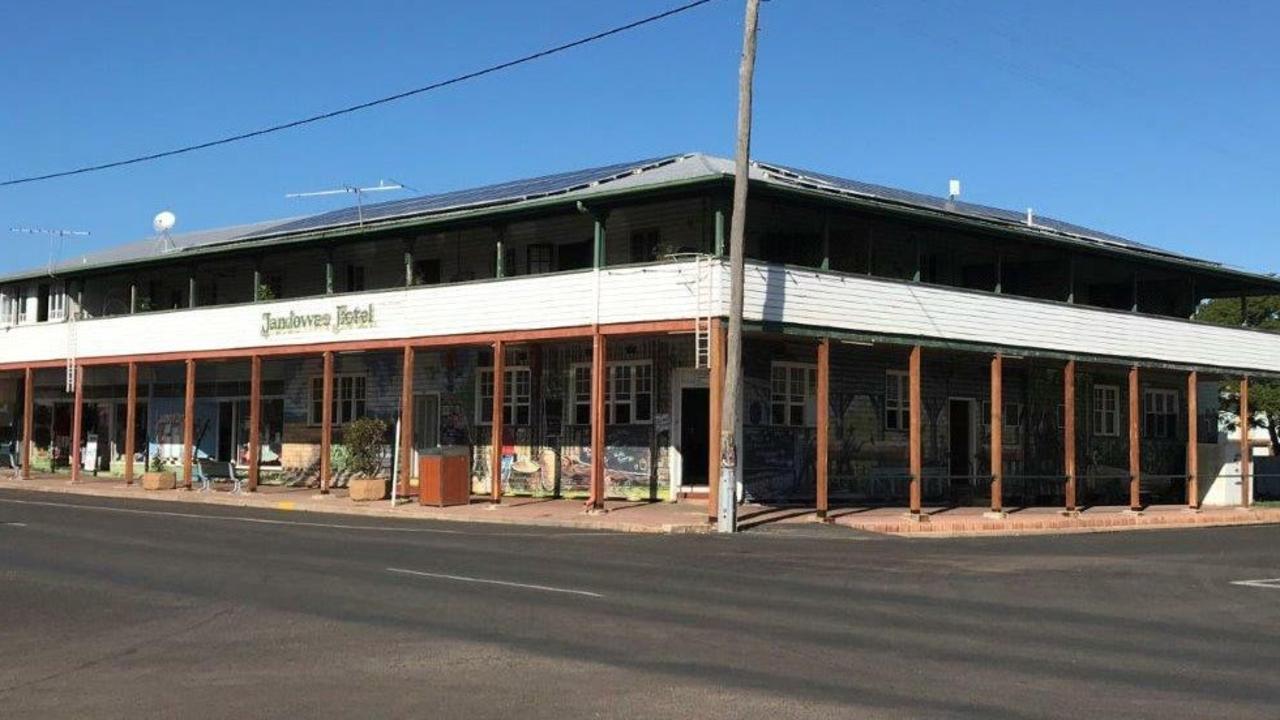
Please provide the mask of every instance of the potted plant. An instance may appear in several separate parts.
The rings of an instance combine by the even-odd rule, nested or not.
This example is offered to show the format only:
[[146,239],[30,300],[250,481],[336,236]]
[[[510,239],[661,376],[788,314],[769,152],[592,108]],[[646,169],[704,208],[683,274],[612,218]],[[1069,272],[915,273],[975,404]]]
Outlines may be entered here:
[[147,470],[142,477],[143,490],[173,490],[176,486],[176,474],[167,470],[163,459],[157,454],[150,459]]
[[352,500],[358,501],[379,500],[385,498],[388,492],[388,479],[383,474],[383,463],[386,446],[387,422],[376,418],[360,418],[346,425],[343,434],[343,443],[346,453],[346,465],[351,474],[348,484],[349,495]]

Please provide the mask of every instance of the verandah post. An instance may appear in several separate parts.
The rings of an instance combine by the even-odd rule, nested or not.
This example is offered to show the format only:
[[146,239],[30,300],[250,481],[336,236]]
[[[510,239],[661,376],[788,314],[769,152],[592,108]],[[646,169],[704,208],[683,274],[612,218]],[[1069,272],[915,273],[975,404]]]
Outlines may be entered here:
[[990,509],[992,513],[1003,513],[1003,358],[1002,354],[997,353],[991,358],[990,369],[990,468],[992,477],[990,489]]
[[493,341],[493,385],[492,400],[490,474],[491,485],[490,489],[492,502],[496,504],[501,502],[502,490],[502,480],[501,476],[505,399],[505,343],[501,339]]
[[1140,493],[1141,475],[1140,396],[1139,370],[1136,365],[1130,368],[1128,377],[1129,411],[1129,509],[1135,513],[1141,509]]
[[914,516],[920,516],[922,503],[922,418],[921,395],[921,346],[916,345],[910,350],[908,379],[909,429],[909,513]]
[[1063,384],[1064,402],[1063,435],[1064,471],[1066,478],[1065,493],[1065,512],[1074,514],[1077,510],[1077,474],[1076,451],[1076,361],[1072,359],[1067,361],[1064,368]]
[[186,372],[184,406],[183,440],[182,470],[184,487],[188,490],[192,490],[194,439],[195,388],[196,382],[196,361],[189,357],[186,361]]
[[320,450],[320,476],[319,481],[321,494],[328,494],[331,481],[331,467],[334,387],[334,356],[332,351],[325,351],[322,355],[323,366],[322,375],[321,439]]
[[415,351],[412,346],[406,345],[403,350],[401,400],[401,424],[399,481],[405,497],[409,495],[412,470],[414,426],[413,418]]
[[248,487],[249,492],[255,492],[260,481],[261,449],[261,398],[262,394],[261,381],[262,359],[260,355],[253,355],[250,361],[250,383],[248,445],[249,454]]
[[1251,475],[1252,450],[1250,439],[1250,423],[1251,415],[1249,403],[1249,379],[1246,375],[1240,382],[1240,408],[1239,417],[1240,439],[1241,507],[1248,507],[1252,504]]
[[23,444],[22,453],[22,476],[24,480],[30,480],[32,468],[32,457],[34,420],[33,416],[34,410],[34,370],[30,367],[25,367],[24,374]]
[[126,485],[132,485],[134,477],[134,460],[136,449],[136,430],[137,378],[137,362],[128,362],[127,370],[126,411],[124,449],[124,473]]
[[829,475],[830,383],[830,339],[825,337],[820,340],[817,348],[816,427],[816,512],[818,520],[825,520],[829,509]]
[[1187,501],[1188,507],[1193,510],[1199,508],[1198,475],[1198,372],[1192,369],[1187,376],[1187,438],[1186,451]]
[[593,337],[593,355],[591,373],[591,435],[590,510],[601,510],[604,506],[605,484],[605,432],[606,414],[604,401],[605,387],[607,381],[606,362],[607,357],[605,336],[596,331]]
[[81,450],[80,446],[83,427],[83,381],[84,373],[83,366],[77,364],[74,370],[74,389],[72,434],[71,441],[71,483],[79,482],[81,471]]
[[725,378],[725,329],[723,321],[719,318],[712,318],[710,327],[708,368],[709,372],[708,472],[708,502],[707,513],[710,521],[715,522],[718,516],[718,499],[720,476],[719,470],[720,460],[720,441],[723,418],[721,412]]

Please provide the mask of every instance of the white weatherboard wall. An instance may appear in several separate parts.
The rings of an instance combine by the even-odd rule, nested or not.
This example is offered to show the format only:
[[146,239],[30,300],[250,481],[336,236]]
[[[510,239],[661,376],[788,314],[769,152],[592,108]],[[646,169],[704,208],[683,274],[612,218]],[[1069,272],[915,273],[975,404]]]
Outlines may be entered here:
[[1061,303],[1055,303],[860,276],[751,264],[746,270],[744,315],[746,319],[790,323],[880,334],[940,339],[1000,346],[1204,366],[1280,372],[1280,335]]
[[[545,329],[593,324],[597,316],[595,272],[588,271],[523,277],[448,286],[421,287],[232,306],[216,307],[77,321],[77,356],[84,358],[311,344],[324,342],[393,339],[496,331]],[[608,323],[690,319],[698,312],[692,281],[695,269],[691,262],[619,268],[600,271],[598,322]],[[0,364],[65,359],[68,345],[68,326],[64,322],[0,329]],[[373,326],[335,333],[330,329],[311,329],[263,337],[263,313],[279,316],[334,313],[341,306],[375,309]]]

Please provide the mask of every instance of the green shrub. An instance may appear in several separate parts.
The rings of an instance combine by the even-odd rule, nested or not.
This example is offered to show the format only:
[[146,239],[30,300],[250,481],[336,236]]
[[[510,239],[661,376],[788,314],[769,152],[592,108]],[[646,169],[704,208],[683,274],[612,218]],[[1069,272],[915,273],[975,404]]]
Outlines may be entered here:
[[346,448],[348,469],[357,476],[376,477],[381,472],[386,443],[388,426],[385,420],[367,417],[358,419],[346,425],[343,432],[343,444]]

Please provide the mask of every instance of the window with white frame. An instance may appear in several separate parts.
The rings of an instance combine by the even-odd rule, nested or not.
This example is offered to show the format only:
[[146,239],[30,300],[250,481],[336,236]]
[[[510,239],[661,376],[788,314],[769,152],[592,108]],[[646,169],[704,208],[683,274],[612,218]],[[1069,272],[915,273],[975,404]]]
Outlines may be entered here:
[[[652,422],[654,401],[654,379],[652,361],[618,361],[608,363],[606,367],[606,382],[604,402],[606,424],[648,424]],[[572,366],[571,386],[573,397],[573,423],[581,425],[590,424],[591,378],[591,366],[586,363]]]
[[16,308],[12,290],[3,288],[0,292],[0,325],[11,325],[16,323],[15,312]]
[[27,301],[25,288],[20,287],[15,289],[14,300],[15,305],[14,318],[15,324],[21,324],[27,322]]
[[[1022,421],[1023,407],[1021,403],[1013,402],[1004,402],[1002,413],[1002,425],[1006,435],[1006,441],[1009,437],[1009,433],[1016,433],[1020,426]],[[991,404],[988,400],[982,402],[982,424],[984,428],[990,428]]]
[[1119,386],[1107,385],[1094,385],[1093,390],[1093,434],[1100,436],[1119,436]]
[[1144,393],[1144,433],[1146,437],[1157,439],[1168,439],[1176,437],[1180,411],[1178,401],[1178,394],[1175,390],[1161,389],[1147,389]]
[[[366,378],[361,375],[334,375],[332,410],[332,422],[334,426],[340,426],[366,415]],[[321,425],[323,418],[323,402],[324,382],[323,377],[313,377],[310,386],[309,421],[310,425]]]
[[897,430],[904,431],[908,429],[909,421],[909,377],[907,372],[886,370],[885,415],[885,429],[890,430]]
[[[504,425],[531,425],[531,369],[523,366],[512,366],[504,369],[503,402]],[[491,423],[493,419],[494,375],[493,367],[479,369],[477,380],[477,409],[476,414],[480,423]]]
[[816,365],[786,362],[773,362],[771,373],[771,425],[783,426],[811,427],[816,425]]
[[54,322],[61,321],[66,319],[66,297],[64,285],[61,283],[56,283],[51,287],[48,302],[48,317],[49,321]]

